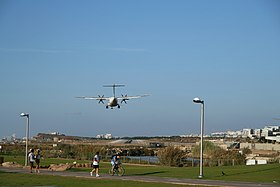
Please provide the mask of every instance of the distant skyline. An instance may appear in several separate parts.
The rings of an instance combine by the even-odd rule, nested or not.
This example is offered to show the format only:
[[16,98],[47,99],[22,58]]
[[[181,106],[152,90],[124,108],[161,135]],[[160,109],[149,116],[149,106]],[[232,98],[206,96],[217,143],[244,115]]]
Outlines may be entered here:
[[[192,102],[193,97],[199,97],[205,101],[205,129],[206,133],[247,128],[260,128],[266,125],[279,125],[280,121],[272,118],[280,118],[280,62],[280,4],[278,0],[194,1],[175,0],[131,1],[126,0],[90,1],[63,0],[59,1],[11,0],[1,0],[0,5],[0,129],[0,138],[14,134],[18,137],[25,137],[25,119],[20,117],[20,112],[30,113],[30,133],[32,137],[39,132],[60,132],[68,135],[89,136],[108,133],[118,136],[151,136],[192,134],[200,134],[200,106]],[[152,94],[148,97],[129,101],[118,109],[111,110],[95,101],[77,99],[76,96],[95,96],[99,95],[112,96],[112,89],[102,87],[108,84],[125,84],[126,86],[116,90],[117,95],[126,94],[131,95]]]

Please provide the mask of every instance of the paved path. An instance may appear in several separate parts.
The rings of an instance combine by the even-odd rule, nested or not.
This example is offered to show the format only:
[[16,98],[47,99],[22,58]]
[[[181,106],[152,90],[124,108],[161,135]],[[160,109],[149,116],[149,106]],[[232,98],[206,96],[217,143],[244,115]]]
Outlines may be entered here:
[[[128,180],[146,182],[167,183],[171,184],[192,185],[214,186],[231,187],[280,187],[280,184],[264,183],[242,182],[223,181],[217,180],[192,179],[172,178],[163,177],[141,176],[121,176],[123,177],[115,176],[111,176],[108,174],[102,174],[100,178],[101,179],[107,179],[124,180]],[[97,177],[91,177],[88,172],[66,172],[68,171],[58,172],[46,170],[41,170],[40,176],[41,175],[45,175],[66,176],[78,177],[87,178],[91,178],[95,179]],[[10,168],[0,167],[1,172],[2,171],[8,172],[29,173],[29,169],[17,168]]]

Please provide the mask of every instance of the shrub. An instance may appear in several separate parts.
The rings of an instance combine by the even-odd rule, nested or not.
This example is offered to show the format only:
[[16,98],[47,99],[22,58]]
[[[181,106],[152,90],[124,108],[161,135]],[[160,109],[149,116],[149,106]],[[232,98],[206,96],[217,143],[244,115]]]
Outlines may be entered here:
[[[245,162],[245,155],[242,155],[238,152],[234,150],[225,150],[218,146],[217,146],[211,142],[207,141],[203,142],[203,152],[204,158],[208,158],[209,160],[209,166],[226,165],[232,165],[232,163],[234,159],[234,164],[239,165],[244,164]],[[193,155],[196,157],[198,157],[200,153],[200,144],[196,146],[193,151]]]
[[184,154],[180,149],[176,147],[171,147],[171,146],[160,150],[158,153],[158,158],[161,165],[170,166],[180,166],[181,162],[180,164],[182,158]]

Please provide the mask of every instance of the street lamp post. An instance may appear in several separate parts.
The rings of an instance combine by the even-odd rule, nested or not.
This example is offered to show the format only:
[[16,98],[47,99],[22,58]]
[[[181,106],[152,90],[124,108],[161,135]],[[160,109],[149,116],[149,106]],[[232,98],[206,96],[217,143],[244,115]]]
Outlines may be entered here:
[[200,150],[200,169],[199,176],[197,177],[202,178],[203,178],[203,142],[204,126],[204,101],[196,97],[196,98],[193,99],[194,104],[195,103],[197,103],[201,104],[201,121],[200,119],[201,125],[200,127],[201,133],[200,137],[201,135]]
[[25,158],[25,166],[27,166],[28,160],[28,154],[27,156],[28,152],[28,147],[29,133],[29,114],[25,113],[21,113],[20,115],[21,117],[25,117],[27,118],[26,127],[26,143]]

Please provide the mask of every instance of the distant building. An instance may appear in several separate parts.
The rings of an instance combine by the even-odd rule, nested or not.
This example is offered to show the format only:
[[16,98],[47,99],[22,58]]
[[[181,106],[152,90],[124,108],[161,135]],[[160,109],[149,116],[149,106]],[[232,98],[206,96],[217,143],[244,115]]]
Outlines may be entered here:
[[268,128],[263,128],[265,129],[262,129],[261,137],[267,137],[273,135],[272,130]]
[[234,138],[241,137],[242,133],[241,131],[227,131],[225,132],[217,132],[211,133],[211,137],[221,137]]
[[99,134],[101,135],[96,135],[96,138],[99,139],[112,139],[113,138],[112,134]]
[[266,139],[268,142],[275,143],[277,142],[280,143],[280,135],[276,135],[278,136],[270,136],[266,137]]
[[254,134],[256,138],[261,138],[262,133],[262,129],[254,129]]
[[243,129],[242,134],[242,138],[248,138],[246,137],[252,138],[254,135],[253,131],[254,133],[253,129]]
[[280,143],[280,126],[266,126],[262,129],[261,128],[257,129],[250,129],[248,128],[241,131],[235,131],[217,132],[211,133],[211,137],[219,137],[224,138],[222,137],[232,138],[236,138],[238,137],[256,139],[262,139],[268,142],[275,143],[277,142]]
[[280,126],[265,126],[264,130],[263,128],[262,130],[261,137],[264,137],[268,142],[275,143],[277,142],[280,143]]
[[215,132],[210,134],[212,135],[210,136],[215,137],[226,137],[227,133],[225,132]]

